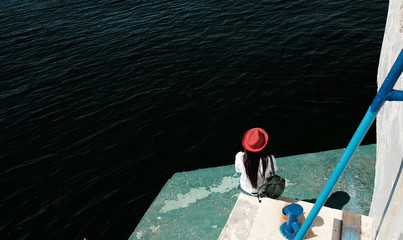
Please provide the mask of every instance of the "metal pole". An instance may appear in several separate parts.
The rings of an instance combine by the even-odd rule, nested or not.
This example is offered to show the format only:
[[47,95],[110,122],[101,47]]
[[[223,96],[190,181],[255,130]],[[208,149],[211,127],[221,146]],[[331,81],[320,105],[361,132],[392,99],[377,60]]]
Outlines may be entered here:
[[314,220],[327,199],[355,151],[360,144],[374,120],[376,116],[386,99],[386,97],[392,89],[403,70],[403,50],[402,50],[385,80],[360,124],[345,150],[324,188],[320,194],[314,205],[300,229],[294,239],[297,240],[302,240],[311,226]]
[[403,91],[393,90],[391,92],[387,94],[386,99],[388,101],[403,101]]

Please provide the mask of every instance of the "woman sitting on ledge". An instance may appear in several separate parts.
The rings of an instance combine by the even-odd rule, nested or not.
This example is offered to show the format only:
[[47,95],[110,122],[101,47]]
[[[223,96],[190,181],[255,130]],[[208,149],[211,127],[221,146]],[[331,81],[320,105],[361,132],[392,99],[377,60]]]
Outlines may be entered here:
[[271,158],[275,169],[273,170],[277,171],[276,160],[273,155],[265,153],[264,149],[267,144],[268,139],[268,135],[265,130],[258,128],[252,128],[245,133],[242,140],[242,144],[244,148],[244,152],[238,152],[235,157],[235,171],[241,173],[240,181],[239,190],[243,193],[250,196],[257,196],[259,195],[258,191],[259,187],[265,183],[267,179],[271,177],[272,170],[269,158]]

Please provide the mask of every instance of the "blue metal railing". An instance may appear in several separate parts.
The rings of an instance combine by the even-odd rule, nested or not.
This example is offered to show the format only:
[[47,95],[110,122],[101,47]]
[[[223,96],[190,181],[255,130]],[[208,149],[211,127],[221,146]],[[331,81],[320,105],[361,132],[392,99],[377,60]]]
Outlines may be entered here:
[[396,60],[389,73],[378,92],[357,129],[345,150],[324,188],[320,194],[314,205],[300,229],[294,239],[297,240],[302,240],[306,234],[334,187],[347,165],[355,151],[360,144],[374,120],[377,114],[386,100],[393,101],[403,101],[403,91],[392,90],[403,70],[403,50],[402,50]]

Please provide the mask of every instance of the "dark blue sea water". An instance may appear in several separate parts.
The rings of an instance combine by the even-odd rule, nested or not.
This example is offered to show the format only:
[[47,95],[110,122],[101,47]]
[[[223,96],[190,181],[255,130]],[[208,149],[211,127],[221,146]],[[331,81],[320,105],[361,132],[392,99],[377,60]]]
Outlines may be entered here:
[[[163,185],[175,172],[231,164],[237,151],[241,149],[240,139],[246,129],[257,126],[265,128],[270,136],[269,148],[278,157],[345,147],[376,92],[376,76],[388,5],[388,1],[306,0],[289,1],[279,0],[261,1],[130,0],[72,0],[68,1],[22,0],[1,0],[0,13],[0,239],[127,239]],[[373,128],[363,143],[375,143]]]

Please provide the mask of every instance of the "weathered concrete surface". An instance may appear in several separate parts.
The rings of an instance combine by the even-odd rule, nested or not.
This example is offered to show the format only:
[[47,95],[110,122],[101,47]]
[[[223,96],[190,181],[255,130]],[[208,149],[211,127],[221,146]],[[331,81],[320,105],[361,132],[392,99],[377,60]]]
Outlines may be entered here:
[[[345,149],[337,149],[335,150],[326,151],[315,153],[305,154],[281,158],[278,159],[279,170],[278,174],[286,179],[287,186],[283,196],[289,198],[302,200],[310,202],[314,202],[319,195],[338,162]],[[376,145],[365,145],[358,148],[338,181],[325,205],[332,208],[341,209],[364,215],[368,215],[372,199],[372,195],[374,183]]]
[[[374,222],[373,227],[373,234],[376,239],[403,239],[403,176],[402,172],[403,164],[403,102],[386,102],[377,116],[377,155],[376,172],[374,194],[370,214],[373,218]],[[380,87],[387,75],[395,60],[403,47],[403,17],[402,0],[390,0],[386,26],[378,70],[378,87]],[[396,90],[403,90],[403,81],[401,76],[394,88]]]
[[[304,211],[299,220],[301,225],[304,221],[312,208],[314,204],[302,201],[294,201],[290,199],[275,200],[267,198],[263,199],[261,203],[257,203],[256,198],[251,197],[241,194],[218,240],[278,240],[287,239],[281,234],[280,227],[288,218],[282,214],[282,209],[291,203],[296,203],[303,207]],[[340,240],[342,233],[342,215],[343,211],[327,207],[323,207],[316,218],[304,239],[315,240]],[[357,215],[361,223],[355,225],[357,232],[360,232],[360,240],[371,240],[372,221],[370,217]]]
[[[237,187],[239,183],[239,174],[235,174],[234,165],[177,173],[167,182],[142,219],[129,239],[217,239],[222,231],[239,196],[239,191]],[[279,167],[278,174],[286,178],[287,187],[283,195],[285,197],[313,202],[319,195],[327,180],[345,149],[338,149],[329,151],[277,158],[277,162]],[[375,163],[375,145],[367,145],[359,148],[354,155],[326,204],[326,206],[365,215],[368,213],[372,195]],[[246,215],[254,216],[255,212],[251,212]],[[254,202],[258,205],[258,200],[254,198]],[[228,157],[234,159],[234,155]],[[241,212],[247,209],[240,209]]]
[[239,176],[235,175],[234,166],[226,166],[222,167],[204,169],[188,172],[183,172],[175,174],[166,184],[152,204],[136,228],[130,239],[216,239],[225,223],[238,197],[239,193],[237,187],[239,183]]

